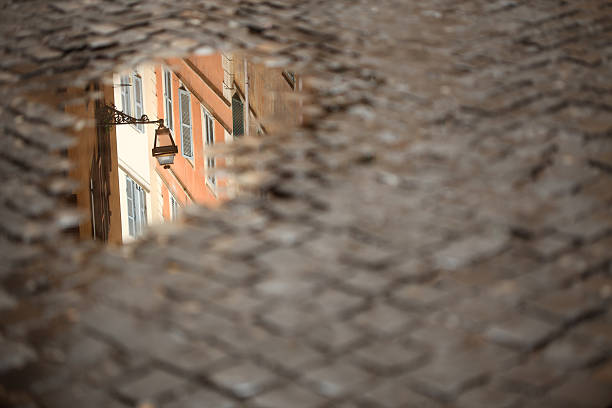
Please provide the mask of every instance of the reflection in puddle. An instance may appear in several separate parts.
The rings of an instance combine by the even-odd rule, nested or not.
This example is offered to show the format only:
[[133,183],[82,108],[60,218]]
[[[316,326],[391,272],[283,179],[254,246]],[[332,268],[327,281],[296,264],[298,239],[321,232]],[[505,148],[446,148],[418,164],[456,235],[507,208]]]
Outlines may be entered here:
[[[176,219],[184,207],[194,203],[214,207],[240,194],[240,187],[230,170],[234,159],[223,146],[245,137],[262,137],[278,126],[286,127],[300,123],[300,102],[296,95],[302,88],[301,78],[292,72],[256,63],[239,53],[219,54],[169,59],[139,66],[132,70],[114,73],[103,81],[89,85],[86,90],[64,89],[57,95],[62,102],[74,99],[95,91],[99,97],[95,102],[82,97],[79,103],[65,103],[65,111],[90,120],[93,125],[75,131],[77,142],[67,153],[74,165],[70,175],[81,184],[72,198],[79,209],[89,215],[74,233],[85,239],[92,238],[117,244],[128,242],[143,234],[148,225]],[[165,155],[153,157],[160,149]]]

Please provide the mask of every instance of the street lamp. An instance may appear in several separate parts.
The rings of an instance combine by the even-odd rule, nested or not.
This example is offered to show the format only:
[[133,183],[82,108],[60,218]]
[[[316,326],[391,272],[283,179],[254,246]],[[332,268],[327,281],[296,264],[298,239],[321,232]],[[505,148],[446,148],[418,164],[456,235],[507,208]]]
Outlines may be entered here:
[[170,169],[170,164],[174,164],[174,156],[178,153],[178,149],[173,139],[169,128],[163,126],[163,122],[160,122],[160,127],[155,132],[155,138],[154,147],[152,150],[152,155],[158,160],[159,164],[166,169]]
[[149,120],[147,115],[142,115],[139,120],[118,110],[114,106],[108,105],[101,105],[98,109],[98,115],[100,126],[114,126],[124,124],[150,124],[157,123],[158,127],[155,132],[154,148],[152,150],[152,154],[165,169],[169,169],[174,160],[174,156],[178,153],[178,149],[168,128],[164,126],[164,119],[153,120]]

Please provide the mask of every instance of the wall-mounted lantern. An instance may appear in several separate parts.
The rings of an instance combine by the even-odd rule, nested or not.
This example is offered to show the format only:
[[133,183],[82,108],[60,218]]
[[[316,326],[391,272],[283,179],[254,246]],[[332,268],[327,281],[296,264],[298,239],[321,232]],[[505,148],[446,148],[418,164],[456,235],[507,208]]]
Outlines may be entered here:
[[178,149],[168,128],[162,125],[155,131],[155,138],[154,147],[152,150],[152,154],[165,169],[170,168],[170,164],[174,164],[174,156],[178,153]]
[[155,132],[154,148],[152,150],[152,154],[165,169],[170,168],[170,164],[174,163],[174,156],[178,153],[178,149],[168,128],[164,126],[164,119],[153,120],[149,120],[147,115],[142,115],[139,120],[118,110],[113,105],[100,105],[97,111],[97,114],[100,126],[114,126],[124,124],[152,124],[157,123],[158,127]]

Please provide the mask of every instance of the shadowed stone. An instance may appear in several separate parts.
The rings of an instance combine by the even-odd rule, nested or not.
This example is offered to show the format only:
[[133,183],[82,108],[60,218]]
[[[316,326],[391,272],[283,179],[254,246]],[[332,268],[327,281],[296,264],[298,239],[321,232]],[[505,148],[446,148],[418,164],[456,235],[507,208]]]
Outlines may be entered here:
[[5,373],[15,369],[21,368],[37,359],[37,355],[35,351],[28,346],[0,337],[0,373]]

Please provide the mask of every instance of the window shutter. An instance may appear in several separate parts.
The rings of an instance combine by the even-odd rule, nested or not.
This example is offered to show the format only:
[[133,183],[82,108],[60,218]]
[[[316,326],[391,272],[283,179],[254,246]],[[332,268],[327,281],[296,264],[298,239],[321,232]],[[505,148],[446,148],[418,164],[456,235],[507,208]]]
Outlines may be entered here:
[[166,126],[173,131],[173,119],[172,96],[172,89],[171,72],[167,70],[164,70],[164,95],[166,115],[165,122]]
[[144,190],[139,186],[138,188],[139,204],[138,211],[139,209],[139,235],[142,234],[147,223],[146,208],[146,198]]
[[[215,144],[214,135],[214,121],[212,117],[207,113],[209,112],[204,112],[205,130],[205,142],[207,146]],[[207,155],[206,159],[207,175],[207,179],[210,184],[214,186],[216,182],[216,179],[212,170],[209,175],[208,169],[214,169],[215,165],[215,158]]]
[[213,119],[209,113],[205,112],[204,111],[205,127],[205,141],[206,145],[210,145],[214,144],[214,123]]
[[135,228],[135,219],[134,196],[134,182],[130,178],[126,176],[127,205],[128,219],[129,235],[134,237],[136,233]]
[[191,119],[190,98],[190,94],[183,90],[179,90],[180,102],[181,130],[181,137],[182,153],[184,157],[193,158],[192,132]]
[[[139,76],[135,75],[133,77],[134,90],[135,110],[134,115],[136,119],[140,119],[144,114],[143,107],[143,99],[142,80]],[[136,126],[139,131],[144,132],[144,124],[137,124]]]
[[237,94],[235,94],[232,99],[232,109],[233,129],[233,133],[234,137],[238,137],[244,135],[244,108],[243,103]]
[[121,76],[120,83],[121,81],[121,92],[122,112],[126,114],[131,116],[131,106],[130,89],[131,85],[129,76]]
[[177,218],[178,212],[178,204],[175,198],[171,194],[170,198],[171,208],[171,219],[173,220]]

